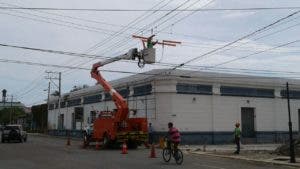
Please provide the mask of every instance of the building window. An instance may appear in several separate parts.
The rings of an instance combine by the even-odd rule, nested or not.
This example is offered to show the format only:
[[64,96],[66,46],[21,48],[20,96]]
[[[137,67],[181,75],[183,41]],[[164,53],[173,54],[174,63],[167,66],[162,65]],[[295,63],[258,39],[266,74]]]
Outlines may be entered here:
[[93,123],[96,118],[96,111],[90,111],[90,123]]
[[79,98],[77,99],[73,99],[68,101],[67,104],[68,107],[76,106],[81,104],[81,99]]
[[253,88],[237,87],[225,86],[221,86],[220,91],[222,96],[235,96],[252,97],[256,97],[269,98],[273,98],[275,97],[274,93],[274,89],[269,89]]
[[60,108],[65,108],[66,106],[66,102],[64,101],[62,102],[60,102]]
[[55,105],[53,104],[49,104],[49,108],[47,109],[52,110],[53,110]]
[[120,95],[125,98],[127,98],[129,96],[130,92],[130,90],[126,88],[126,89],[117,90]]
[[[290,90],[289,89],[289,93],[290,99],[300,99],[300,91]],[[281,95],[283,98],[287,98],[287,91],[285,90],[281,90]]]
[[96,94],[98,95],[94,95],[85,97],[84,98],[83,104],[88,104],[101,102],[102,96],[101,94]]
[[57,103],[59,102],[55,103],[55,109],[56,109],[60,108],[58,107],[59,103]]
[[105,98],[104,99],[105,101],[109,101],[112,100],[112,95],[111,97],[110,93],[105,93]]
[[151,94],[152,89],[152,85],[150,84],[147,85],[139,86],[133,88],[134,92],[133,96],[140,96],[147,95]]
[[212,93],[212,86],[210,85],[193,84],[178,83],[176,86],[177,93],[182,94],[206,94],[211,95]]

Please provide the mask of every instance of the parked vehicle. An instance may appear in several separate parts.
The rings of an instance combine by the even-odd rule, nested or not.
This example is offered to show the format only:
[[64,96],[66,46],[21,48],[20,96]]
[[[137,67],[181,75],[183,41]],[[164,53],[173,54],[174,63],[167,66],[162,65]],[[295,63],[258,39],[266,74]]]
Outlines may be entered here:
[[27,140],[27,132],[23,130],[23,129],[22,125],[17,125],[17,124],[15,125],[8,125],[4,126],[2,133],[1,142],[4,143],[6,141],[10,142],[8,141],[16,140],[20,142],[26,142]]

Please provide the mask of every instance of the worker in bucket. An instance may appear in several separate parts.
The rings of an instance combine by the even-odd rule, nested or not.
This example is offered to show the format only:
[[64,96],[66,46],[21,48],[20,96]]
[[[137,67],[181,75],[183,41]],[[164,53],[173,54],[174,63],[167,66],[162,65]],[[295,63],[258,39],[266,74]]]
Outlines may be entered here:
[[158,42],[158,41],[153,42],[152,39],[153,41],[153,37],[156,35],[153,35],[148,38],[147,39],[147,48],[153,48],[155,44],[156,45]]
[[240,138],[241,136],[240,123],[237,122],[235,125],[234,134],[234,138],[236,146],[236,152],[235,150],[234,154],[239,154],[240,152]]
[[168,135],[169,139],[167,145],[169,149],[171,145],[171,143],[172,143],[174,147],[175,157],[176,158],[178,158],[178,146],[181,140],[180,135],[180,133],[178,129],[174,127],[172,122],[169,122],[168,124],[169,132],[168,130]]

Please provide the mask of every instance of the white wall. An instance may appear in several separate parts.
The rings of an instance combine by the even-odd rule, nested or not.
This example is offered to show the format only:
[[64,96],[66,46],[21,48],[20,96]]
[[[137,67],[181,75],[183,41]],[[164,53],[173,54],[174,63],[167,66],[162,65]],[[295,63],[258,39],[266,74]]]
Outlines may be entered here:
[[[251,107],[255,108],[255,125],[256,131],[288,131],[288,120],[287,103],[286,99],[278,98],[264,98],[244,97],[222,96],[219,95],[219,88],[220,84],[215,84],[213,90],[215,95],[176,94],[176,81],[169,80],[171,81],[157,81],[152,83],[153,87],[153,94],[151,95],[135,97],[130,97],[128,100],[129,109],[137,109],[137,117],[145,117],[147,115],[149,122],[153,123],[154,129],[157,131],[167,131],[167,122],[174,122],[176,126],[182,131],[196,132],[201,131],[232,131],[236,122],[241,122],[241,107]],[[84,121],[83,126],[86,125],[87,121],[90,116],[90,111],[97,110],[97,111],[110,110],[114,109],[116,105],[111,101],[103,101],[99,103],[89,104],[83,105],[84,109]],[[291,109],[293,126],[293,130],[296,131],[299,129],[298,125],[298,109],[300,109],[300,100],[291,100]],[[70,129],[72,125],[72,112],[74,112],[74,107],[60,109],[60,112],[64,114],[65,120],[64,124],[67,129]],[[49,111],[48,118],[48,127],[52,129],[57,129],[57,118],[59,114],[59,109]],[[276,96],[279,95],[277,91]]]
[[[74,108],[77,107],[83,107],[84,111],[84,118],[82,126],[83,128],[86,124],[87,126],[88,121],[90,118],[90,112],[93,111],[98,111],[98,112],[107,110],[111,110],[115,109],[115,104],[111,101],[102,101],[102,102],[90,104],[86,104],[78,106],[72,107],[67,107],[59,109],[49,110],[48,117],[48,128],[51,129],[57,129],[58,125],[58,118],[59,114],[64,114],[64,125],[65,129],[71,129],[72,127],[72,113],[74,113]],[[128,100],[129,109],[136,109],[137,113],[135,117],[146,117],[146,113],[149,120],[156,118],[155,117],[155,111],[156,109],[155,104],[155,100],[154,95],[145,95],[147,96],[130,97]],[[80,126],[79,128],[77,127],[76,129],[80,129]]]

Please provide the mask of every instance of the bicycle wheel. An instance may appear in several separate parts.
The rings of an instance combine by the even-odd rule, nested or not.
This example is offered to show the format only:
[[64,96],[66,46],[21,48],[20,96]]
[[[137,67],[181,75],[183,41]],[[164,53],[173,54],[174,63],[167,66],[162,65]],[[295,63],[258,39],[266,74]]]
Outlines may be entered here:
[[162,152],[162,155],[165,162],[169,162],[171,158],[171,150],[166,148],[164,148]]
[[183,155],[182,151],[178,149],[177,156],[175,159],[176,163],[176,164],[181,165],[183,161]]

